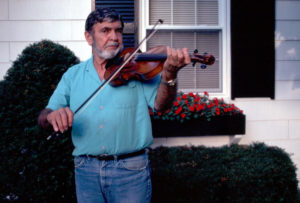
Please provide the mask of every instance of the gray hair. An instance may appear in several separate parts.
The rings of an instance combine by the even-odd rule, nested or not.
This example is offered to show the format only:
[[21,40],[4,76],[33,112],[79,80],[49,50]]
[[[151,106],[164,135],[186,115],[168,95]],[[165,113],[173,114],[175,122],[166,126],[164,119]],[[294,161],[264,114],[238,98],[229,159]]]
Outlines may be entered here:
[[102,8],[100,7],[91,12],[88,17],[85,24],[85,31],[92,33],[93,29],[93,26],[97,23],[101,23],[105,21],[110,22],[120,21],[123,29],[124,25],[124,23],[120,14],[116,11],[110,8]]

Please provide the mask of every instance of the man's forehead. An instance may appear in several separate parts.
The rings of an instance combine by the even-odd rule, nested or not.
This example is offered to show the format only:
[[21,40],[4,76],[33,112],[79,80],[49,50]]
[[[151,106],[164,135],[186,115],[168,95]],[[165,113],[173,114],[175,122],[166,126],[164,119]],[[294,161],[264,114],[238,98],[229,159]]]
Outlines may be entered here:
[[99,23],[101,22],[97,22],[94,26],[94,27],[101,28],[122,28],[121,22],[119,21],[110,22],[108,21],[102,21],[104,22]]

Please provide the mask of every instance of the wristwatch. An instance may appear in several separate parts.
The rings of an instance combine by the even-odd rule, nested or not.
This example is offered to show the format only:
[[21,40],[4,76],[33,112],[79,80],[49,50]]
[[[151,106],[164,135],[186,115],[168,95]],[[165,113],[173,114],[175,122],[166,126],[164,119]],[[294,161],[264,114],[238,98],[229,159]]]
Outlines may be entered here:
[[174,87],[175,86],[177,82],[177,78],[169,80],[170,81],[164,81],[161,77],[161,83],[162,83],[170,87]]

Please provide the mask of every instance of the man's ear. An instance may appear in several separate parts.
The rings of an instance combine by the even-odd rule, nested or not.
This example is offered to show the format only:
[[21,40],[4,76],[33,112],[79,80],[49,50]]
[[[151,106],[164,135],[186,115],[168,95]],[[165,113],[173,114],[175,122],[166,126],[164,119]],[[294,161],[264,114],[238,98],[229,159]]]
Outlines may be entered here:
[[86,40],[91,47],[93,43],[93,38],[92,34],[86,31],[85,30],[85,34],[84,32]]

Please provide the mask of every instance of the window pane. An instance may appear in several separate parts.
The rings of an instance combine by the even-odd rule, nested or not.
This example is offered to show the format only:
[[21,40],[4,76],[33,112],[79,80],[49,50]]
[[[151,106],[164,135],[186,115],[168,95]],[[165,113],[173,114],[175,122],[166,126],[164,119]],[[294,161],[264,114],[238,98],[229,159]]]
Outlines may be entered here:
[[195,0],[184,0],[186,1],[178,0],[174,0],[173,3],[173,24],[176,25],[195,25]]
[[222,79],[220,65],[219,63],[221,54],[220,53],[221,49],[220,44],[220,39],[221,31],[173,31],[159,30],[147,43],[147,47],[150,48],[160,45],[170,46],[176,48],[182,48],[187,47],[191,54],[197,48],[200,54],[207,52],[214,55],[217,60],[214,65],[209,66],[205,69],[201,69],[201,64],[197,63],[195,67],[191,65],[186,66],[180,71],[178,75],[179,85],[179,89],[183,91],[195,91],[208,90],[211,92],[221,92],[222,90],[221,83],[222,85]]
[[198,25],[202,24],[211,25],[218,25],[218,0],[198,0],[197,3],[197,23]]
[[150,3],[150,11],[149,13],[150,23],[148,24],[152,25],[156,23],[158,19],[160,19],[164,20],[164,24],[171,24],[171,0],[150,0],[149,5]]
[[218,25],[218,0],[149,0],[150,10],[149,9],[150,21],[150,25],[153,25],[159,19],[163,19],[165,25]]

